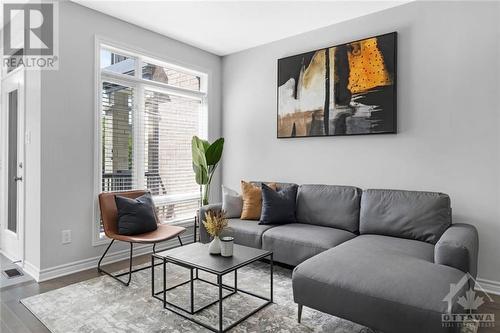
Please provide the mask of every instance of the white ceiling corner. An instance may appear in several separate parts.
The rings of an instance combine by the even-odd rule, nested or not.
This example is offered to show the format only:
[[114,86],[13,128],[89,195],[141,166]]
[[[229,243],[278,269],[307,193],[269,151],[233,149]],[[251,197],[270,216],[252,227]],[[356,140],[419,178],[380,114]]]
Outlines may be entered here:
[[403,4],[409,1],[405,0],[397,1],[117,1],[71,0],[76,3],[194,46],[221,56],[236,52],[337,23]]

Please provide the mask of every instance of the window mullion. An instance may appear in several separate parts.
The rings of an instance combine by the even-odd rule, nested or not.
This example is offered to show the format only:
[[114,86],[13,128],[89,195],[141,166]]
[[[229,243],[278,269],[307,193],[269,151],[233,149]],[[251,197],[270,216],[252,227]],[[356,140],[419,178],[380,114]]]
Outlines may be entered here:
[[142,78],[142,64],[143,62],[141,57],[139,56],[136,57],[135,66],[135,71],[134,75],[136,79],[141,80]]
[[208,134],[208,104],[208,100],[207,96],[204,96],[201,101],[199,113],[200,121],[199,135],[200,137],[208,140],[209,139]]
[[[191,98],[200,99],[207,95],[207,93],[202,91],[196,91],[180,87],[170,85],[165,83],[144,79],[136,74],[133,76],[128,75],[109,71],[103,70],[101,74],[103,77],[107,77],[111,79],[116,80],[138,84],[142,84],[151,87],[156,90],[168,92],[179,96],[183,96]],[[140,66],[139,72],[142,76],[142,69]],[[135,73],[138,71],[136,68]]]
[[145,134],[144,125],[144,90],[142,85],[136,85],[135,92],[135,125],[133,137],[134,139],[134,156],[133,160],[134,166],[134,176],[135,184],[136,188],[142,189],[146,189],[145,178],[145,151],[144,132]]

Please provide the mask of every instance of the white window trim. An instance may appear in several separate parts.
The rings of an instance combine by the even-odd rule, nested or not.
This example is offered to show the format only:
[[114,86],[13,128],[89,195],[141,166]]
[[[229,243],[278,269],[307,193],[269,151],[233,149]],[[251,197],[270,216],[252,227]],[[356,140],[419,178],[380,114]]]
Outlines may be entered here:
[[[139,128],[142,122],[141,115],[143,111],[142,94],[139,90],[147,89],[163,92],[168,91],[169,94],[200,100],[202,104],[202,126],[200,136],[208,137],[208,82],[210,75],[210,71],[186,68],[197,67],[153,55],[145,51],[116,42],[96,34],[94,46],[94,67],[95,71],[94,82],[95,95],[94,133],[94,203],[92,230],[92,246],[107,244],[111,241],[106,237],[101,238],[100,231],[100,213],[98,201],[98,195],[101,191],[102,176],[101,159],[102,131],[100,123],[102,110],[101,93],[103,80],[133,88],[135,92],[134,104]],[[195,91],[171,85],[142,78],[142,62],[164,66],[195,75],[200,77],[200,91]],[[134,76],[104,70],[100,69],[100,52],[102,47],[136,59]],[[158,196],[154,198],[155,204],[178,203],[199,198],[199,192],[187,193],[188,194]],[[143,163],[137,163],[141,160],[139,154],[134,154],[134,166],[140,166],[133,169],[135,173],[139,173]],[[181,219],[169,223],[176,225],[192,222],[192,219]],[[141,139],[133,141],[138,146],[133,151],[141,153],[143,148],[139,148]],[[143,182],[143,177],[132,177],[139,182]],[[133,184],[140,188],[143,184]]]

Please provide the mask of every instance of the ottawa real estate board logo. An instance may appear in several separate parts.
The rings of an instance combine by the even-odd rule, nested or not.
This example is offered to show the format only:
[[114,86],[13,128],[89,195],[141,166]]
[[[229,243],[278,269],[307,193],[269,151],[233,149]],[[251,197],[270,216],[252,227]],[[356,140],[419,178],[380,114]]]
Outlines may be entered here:
[[[494,303],[493,299],[469,273],[466,273],[458,282],[450,285],[449,293],[444,297],[443,302],[447,302],[447,312],[442,314],[442,326],[447,328],[456,327],[460,328],[460,333],[476,333],[480,327],[495,327],[495,313],[483,312],[481,306],[487,303]],[[482,291],[478,294],[476,290]]]
[[23,2],[3,2],[3,43],[2,66],[9,72],[21,66],[27,69],[35,69],[54,70],[58,69],[58,2],[43,2],[37,3]]

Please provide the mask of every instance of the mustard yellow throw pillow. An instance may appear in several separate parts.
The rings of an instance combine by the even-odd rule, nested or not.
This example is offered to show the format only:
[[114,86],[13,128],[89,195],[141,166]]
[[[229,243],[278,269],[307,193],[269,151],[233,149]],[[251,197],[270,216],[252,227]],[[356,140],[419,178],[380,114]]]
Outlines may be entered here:
[[[261,215],[262,205],[262,191],[260,186],[254,185],[248,182],[241,181],[241,186],[243,203],[243,207],[241,215],[241,220],[259,220]],[[269,183],[268,186],[274,190],[276,190],[276,183]]]

